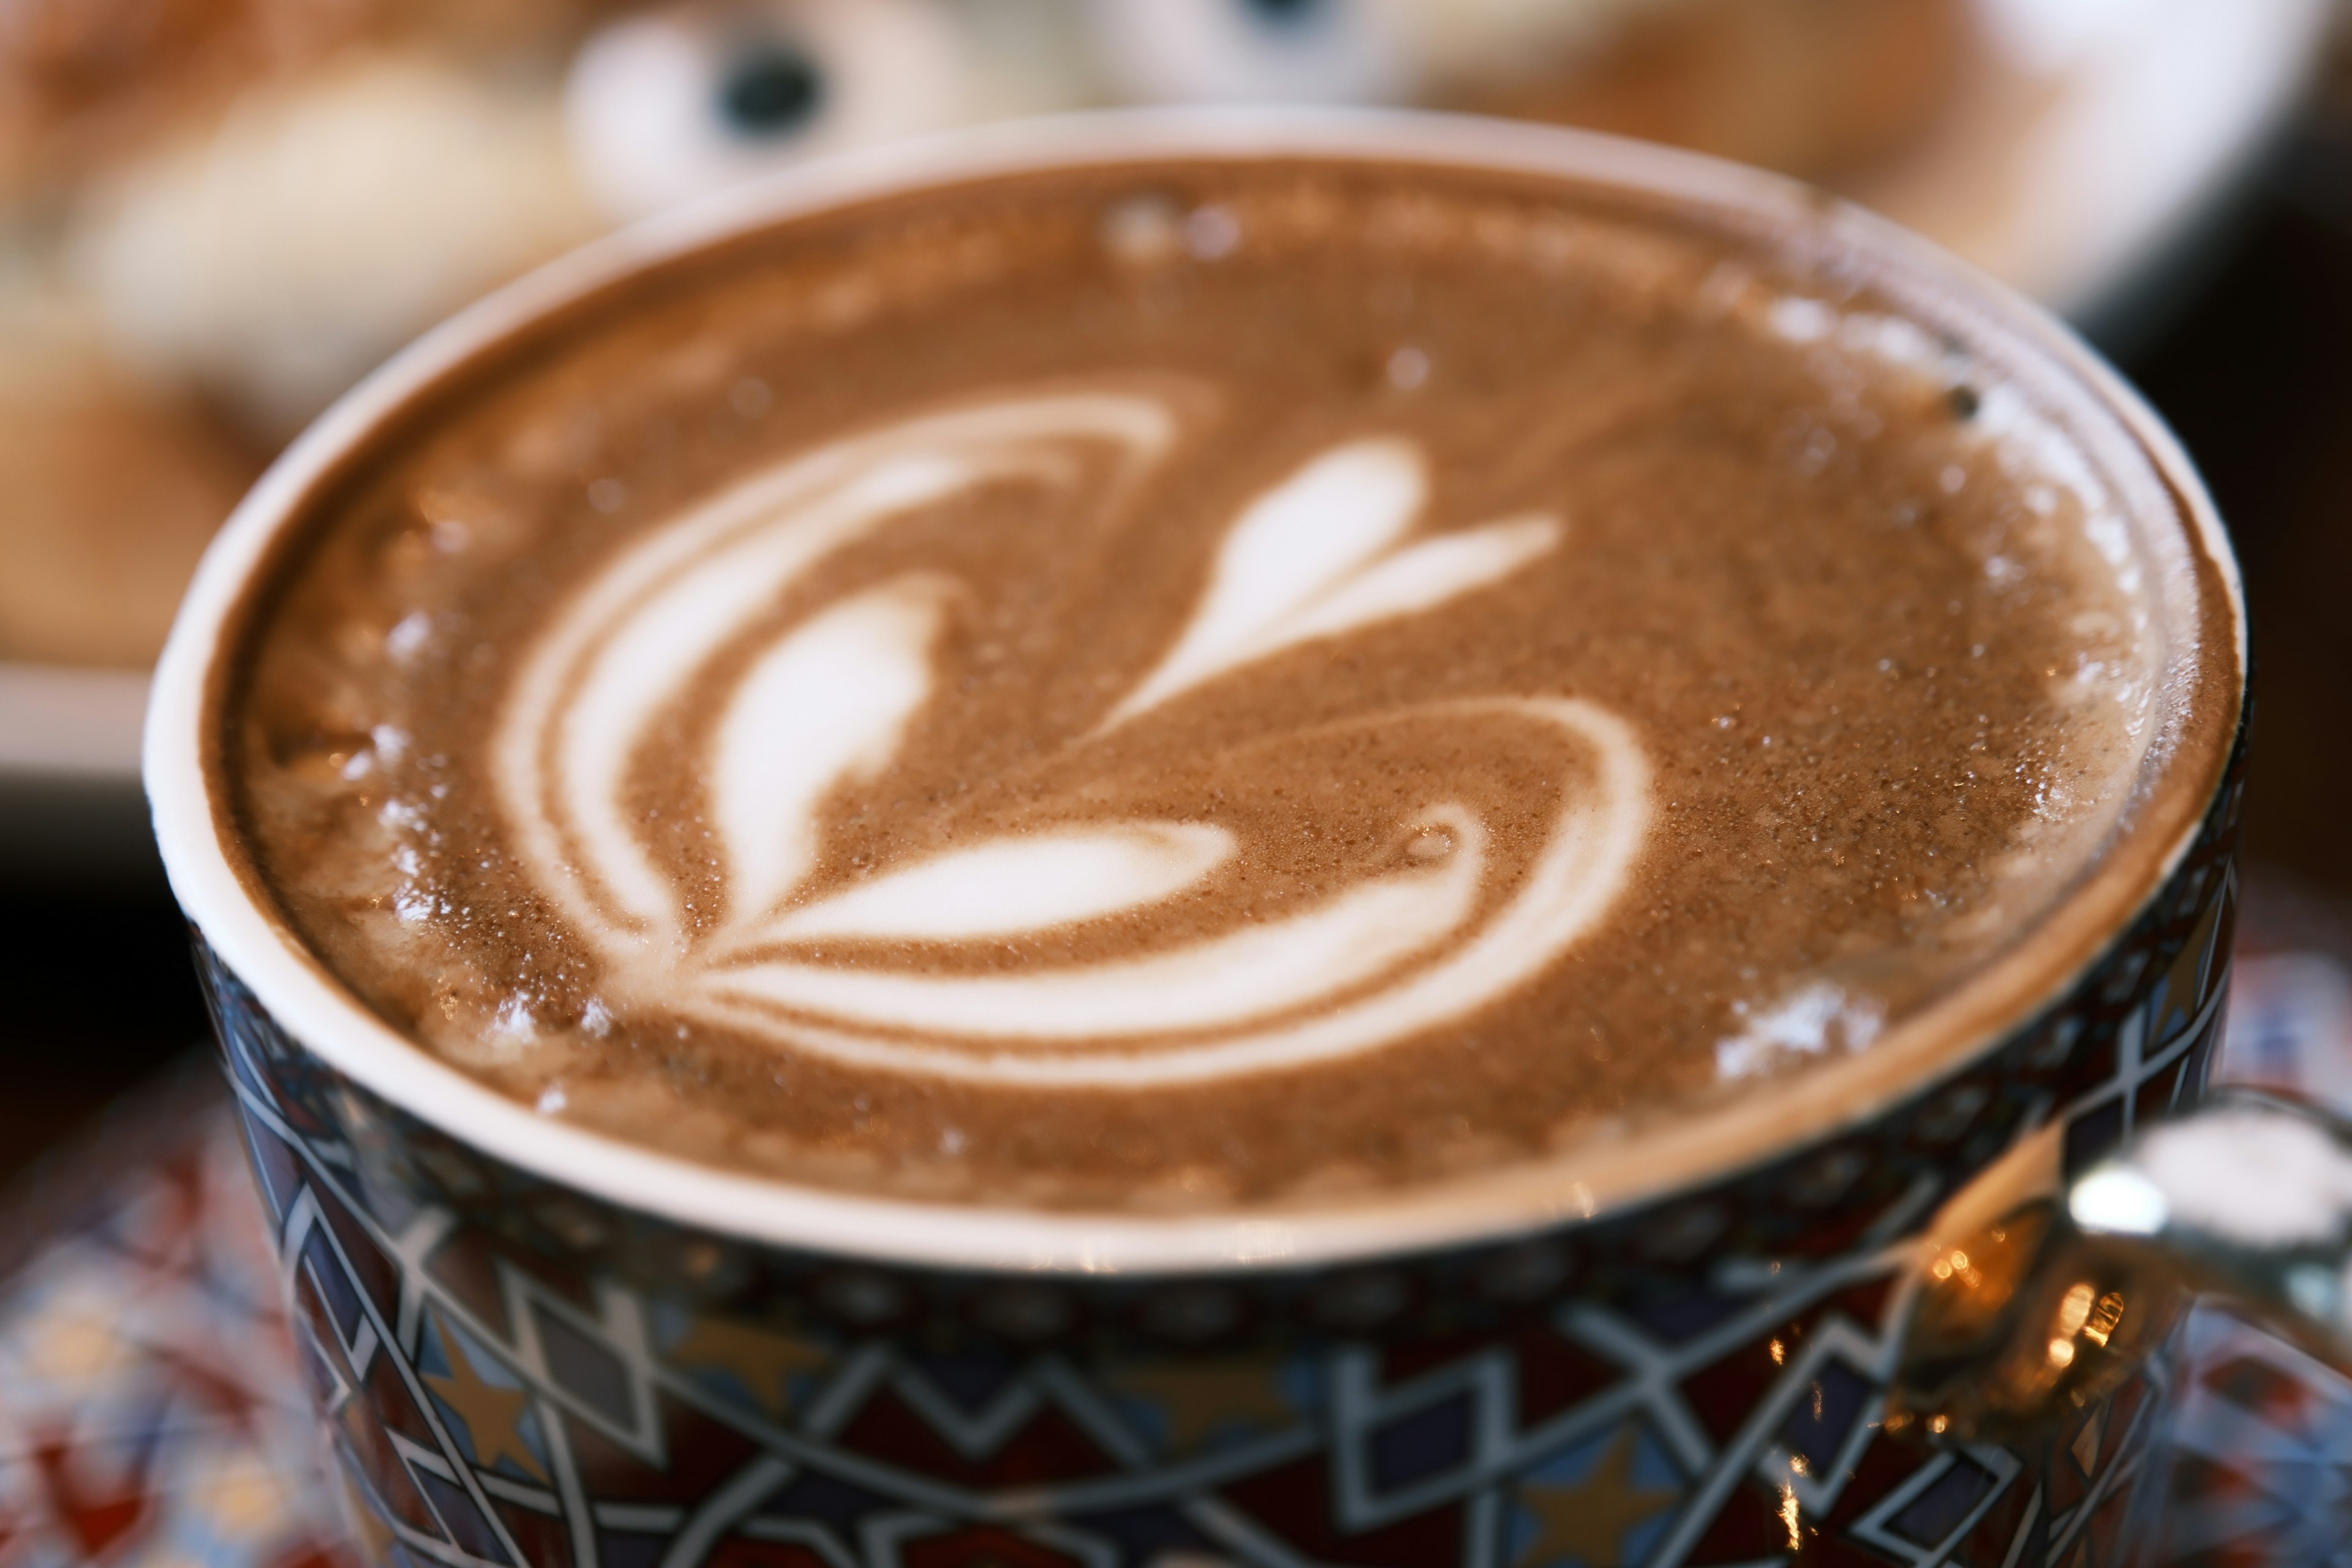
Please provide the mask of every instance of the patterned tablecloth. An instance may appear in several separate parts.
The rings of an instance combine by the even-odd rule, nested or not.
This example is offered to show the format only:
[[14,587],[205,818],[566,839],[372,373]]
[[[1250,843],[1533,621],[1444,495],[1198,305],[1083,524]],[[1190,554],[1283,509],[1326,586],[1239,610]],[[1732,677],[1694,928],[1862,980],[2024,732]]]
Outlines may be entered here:
[[[78,1148],[22,1185],[0,1210],[0,1568],[341,1568],[340,1520],[281,1313],[281,1292],[217,1076],[201,1060],[133,1098]],[[2168,1498],[2155,1562],[2168,1568],[2352,1568],[2352,1382],[2217,1310],[2201,1309],[2188,1326],[2178,1420],[2162,1466]],[[2221,1074],[2299,1089],[2352,1110],[2352,943],[2337,913],[2283,893],[2252,900]]]
[[322,1451],[282,1314],[282,1288],[223,1088],[209,1059],[198,1059],[121,1108],[88,1142],[20,1190],[0,1226],[0,1262],[15,1264],[0,1291],[0,1566],[46,1568],[85,1563],[158,1568],[339,1568],[340,1517],[319,1468]]

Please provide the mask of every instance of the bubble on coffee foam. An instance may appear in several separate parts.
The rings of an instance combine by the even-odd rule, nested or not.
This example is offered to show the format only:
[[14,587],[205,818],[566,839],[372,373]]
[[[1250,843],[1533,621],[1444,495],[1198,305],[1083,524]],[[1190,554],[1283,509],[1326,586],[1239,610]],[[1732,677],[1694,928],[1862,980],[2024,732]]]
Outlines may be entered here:
[[[1935,336],[1911,319],[1866,309],[1844,309],[1809,296],[1772,293],[1763,300],[1758,316],[1765,329],[1784,341],[1803,345],[1825,344],[1892,368],[1950,384],[1958,384],[1971,365],[1966,351]],[[1725,309],[1738,309],[1741,295],[1727,294]],[[1751,281],[1742,272],[1739,290]]]
[[[2136,742],[2154,721],[2158,680],[2145,654],[2153,632],[2142,564],[2119,500],[2078,441],[2012,384],[1958,344],[1937,339],[1915,322],[1872,310],[1843,310],[1823,300],[1799,295],[1775,295],[1761,308],[1764,327],[1787,341],[1804,344],[1827,343],[1965,393],[1963,443],[1990,455],[2002,472],[2021,488],[2027,514],[2045,525],[2062,517],[2061,498],[2072,499],[2076,515],[2074,531],[2096,556],[2119,598],[2125,621],[2077,635],[2124,643],[2142,656],[2136,664],[2117,648],[2102,657],[2084,649],[2072,666],[2052,673],[2052,700],[2076,710],[2103,699],[2110,701],[2126,742]],[[1989,579],[2004,588],[2020,586],[2032,574],[2027,563],[1997,542],[1985,545],[1981,564]],[[2037,812],[2044,820],[2087,808],[2076,791],[2062,800],[2044,800]],[[1944,493],[1956,495],[1968,482],[1967,468],[1952,463],[1938,477]],[[2119,809],[2126,768],[2119,767],[2110,790]]]
[[[1534,979],[1611,905],[1624,883],[1651,816],[1649,764],[1629,724],[1578,699],[1493,697],[1442,701],[1352,721],[1517,724],[1590,760],[1591,780],[1562,792],[1538,852],[1496,901],[1486,824],[1461,803],[1433,799],[1402,820],[1386,866],[1296,913],[1129,958],[969,975],[829,963],[810,946],[820,940],[991,940],[1128,913],[1198,889],[1237,852],[1230,832],[1211,823],[1127,821],[1072,825],[956,847],[812,900],[818,808],[835,788],[887,766],[914,716],[938,697],[932,651],[949,582],[917,573],[856,593],[788,627],[726,691],[705,768],[728,889],[722,914],[698,913],[639,836],[623,789],[648,734],[769,607],[825,559],[908,511],[1004,477],[1064,487],[1086,471],[1073,447],[1109,447],[1130,484],[1160,464],[1176,436],[1175,411],[1161,399],[1120,392],[1007,396],[829,443],[643,534],[575,595],[521,662],[495,736],[494,774],[521,865],[604,963],[604,991],[620,1007],[719,1023],[788,1047],[886,1070],[1007,1083],[1121,1086],[1201,1080],[1362,1052],[1442,1025]],[[1426,459],[1412,442],[1374,435],[1327,449],[1240,510],[1186,630],[1080,746],[1277,651],[1425,611],[1496,583],[1559,545],[1559,520],[1529,515],[1417,540],[1409,536],[1427,501]]]
[[408,614],[396,622],[385,635],[384,646],[387,655],[396,663],[409,663],[423,650],[432,636],[434,620],[428,614],[419,611]]
[[1243,232],[1238,216],[1229,207],[1218,203],[1202,205],[1186,216],[1181,229],[1185,248],[1195,259],[1204,261],[1221,260],[1232,255],[1241,246]]
[[1772,331],[1789,342],[1803,344],[1825,341],[1838,329],[1840,312],[1823,301],[1801,296],[1783,295],[1773,300],[1766,308],[1766,320]]
[[[1900,370],[1937,379],[1969,395],[1967,426],[1974,444],[1992,449],[2007,474],[2021,482],[2030,510],[2046,517],[2055,510],[2054,488],[2073,495],[2082,510],[2084,532],[2116,574],[2117,584],[2130,596],[2140,590],[2137,557],[2115,497],[2078,443],[2018,390],[1959,347],[1939,341],[1912,321],[1874,310],[1842,310],[1825,301],[1800,295],[1777,295],[1762,310],[1766,326],[1786,341],[1809,344],[1834,340],[1837,346]],[[1953,494],[1966,482],[1966,468],[1954,465],[1943,470],[1942,488]]]
[[[2153,733],[2161,686],[2151,644],[2155,635],[2147,576],[2121,502],[2082,450],[2013,387],[1996,384],[1982,394],[1975,431],[1995,451],[2004,472],[2024,488],[2028,512],[2043,524],[2063,522],[2068,500],[2075,515],[2070,532],[2087,546],[2116,591],[2113,606],[2095,606],[2070,618],[2069,628],[2084,641],[2071,663],[2053,672],[2050,688],[2053,700],[2080,713],[2102,705],[2112,715],[2118,739],[2109,743],[2095,729],[2076,731],[2071,742],[2084,769],[2103,763],[2110,776],[2097,794],[2113,796],[2109,807],[2119,810],[2140,747],[2159,741]],[[2065,805],[2079,814],[2091,806],[2078,788]]]
[[772,391],[764,380],[752,376],[744,376],[734,381],[728,390],[728,405],[740,417],[747,420],[754,419],[765,415],[773,404]]
[[1840,343],[1851,351],[1870,355],[1883,363],[1919,373],[1943,372],[1948,377],[1958,368],[1961,356],[1913,321],[1904,318],[1874,312],[1858,311],[1846,314],[1838,331]]
[[1864,1050],[1875,1039],[1885,1022],[1885,1005],[1874,997],[1855,994],[1831,982],[1819,981],[1801,986],[1759,1012],[1744,1003],[1734,1004],[1734,1012],[1748,1015],[1741,1031],[1717,1042],[1716,1059],[1717,1079],[1727,1081],[1754,1077],[1798,1057],[1818,1057],[1836,1044],[1847,1051]]
[[1183,250],[1185,213],[1174,199],[1160,193],[1146,193],[1122,198],[1105,207],[1097,223],[1101,244],[1118,260],[1132,265],[1149,265],[1172,260]]
[[517,1043],[532,1042],[538,1036],[537,1022],[528,1001],[523,996],[510,994],[500,1003],[494,1017],[493,1033]]

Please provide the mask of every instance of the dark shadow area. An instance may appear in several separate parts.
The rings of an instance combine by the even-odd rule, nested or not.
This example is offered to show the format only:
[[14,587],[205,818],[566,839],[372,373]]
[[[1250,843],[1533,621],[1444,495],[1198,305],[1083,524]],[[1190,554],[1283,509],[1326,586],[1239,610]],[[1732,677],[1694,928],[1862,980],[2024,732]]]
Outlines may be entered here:
[[2352,778],[2352,83],[2336,83],[2319,100],[2294,137],[2264,170],[2233,251],[2154,342],[2125,367],[2165,416],[2203,470],[2236,542],[2251,604],[2258,710],[2248,804],[2248,854],[2337,896],[2352,896],[2352,810],[2347,810],[2347,780]]
[[161,887],[128,889],[104,896],[70,892],[47,880],[0,883],[0,994],[6,997],[7,1018],[0,1051],[6,1088],[0,1091],[0,1183],[11,1177],[127,1089],[207,1038],[208,1028],[189,952],[186,927]]

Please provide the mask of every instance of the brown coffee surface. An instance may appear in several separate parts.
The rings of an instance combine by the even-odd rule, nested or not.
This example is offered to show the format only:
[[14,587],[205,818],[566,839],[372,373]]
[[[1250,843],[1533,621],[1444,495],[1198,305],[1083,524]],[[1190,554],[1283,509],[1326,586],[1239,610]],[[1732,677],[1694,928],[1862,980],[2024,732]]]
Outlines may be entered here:
[[654,271],[573,308],[428,395],[311,501],[247,615],[223,709],[221,768],[256,877],[331,973],[396,1029],[540,1111],[705,1161],[826,1185],[927,1196],[1180,1210],[1396,1188],[1531,1160],[1613,1123],[1681,1112],[1860,1050],[2023,942],[2124,819],[2152,734],[2160,657],[2106,479],[2029,391],[1857,277],[1658,205],[1515,175],[1276,161],[1024,175],[805,217]]

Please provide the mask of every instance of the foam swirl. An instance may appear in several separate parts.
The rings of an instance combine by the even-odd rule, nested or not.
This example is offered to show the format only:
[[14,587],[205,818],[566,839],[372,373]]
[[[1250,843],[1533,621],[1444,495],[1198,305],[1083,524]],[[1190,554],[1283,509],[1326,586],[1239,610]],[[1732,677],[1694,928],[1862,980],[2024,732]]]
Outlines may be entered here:
[[[1554,695],[1492,695],[1422,703],[1349,721],[1508,724],[1589,760],[1589,780],[1561,794],[1537,847],[1504,866],[1487,823],[1460,800],[1432,798],[1398,819],[1396,862],[1276,919],[1235,912],[1222,931],[1113,959],[961,973],[897,961],[844,965],[820,956],[824,942],[976,943],[1130,914],[1200,890],[1244,854],[1234,832],[1213,823],[1125,818],[1075,822],[880,866],[844,889],[816,894],[827,799],[887,768],[941,691],[933,650],[960,585],[948,573],[908,572],[819,605],[745,656],[741,643],[830,560],[904,516],[1006,479],[1066,489],[1104,452],[1126,488],[1161,474],[1181,434],[1175,408],[1146,393],[1061,391],[1011,397],[896,423],[801,455],[654,529],[623,549],[572,597],[521,660],[494,734],[492,773],[520,865],[603,961],[613,1009],[657,1008],[862,1068],[1030,1087],[1132,1088],[1201,1081],[1351,1056],[1445,1025],[1532,981],[1602,915],[1623,887],[1651,820],[1650,765],[1631,725],[1592,702]],[[1076,745],[1095,744],[1275,654],[1461,601],[1559,548],[1563,525],[1538,514],[1415,538],[1429,490],[1424,458],[1408,439],[1372,436],[1323,451],[1244,508],[1226,532],[1187,627]],[[633,773],[715,668],[727,672],[721,708],[695,764],[724,885],[716,907],[660,858],[628,793]]]

